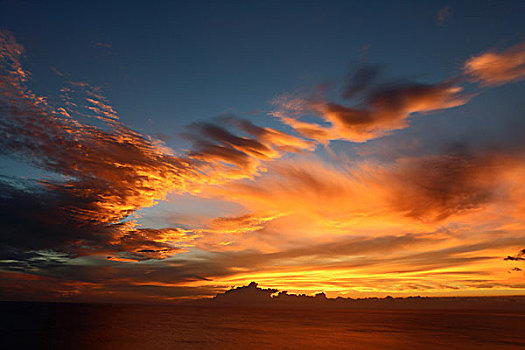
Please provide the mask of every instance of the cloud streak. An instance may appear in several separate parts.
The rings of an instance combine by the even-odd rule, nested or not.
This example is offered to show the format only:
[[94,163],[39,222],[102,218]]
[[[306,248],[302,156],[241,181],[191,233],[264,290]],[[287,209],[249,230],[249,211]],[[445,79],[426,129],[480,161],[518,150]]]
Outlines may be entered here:
[[[320,96],[305,98],[297,98],[284,96],[276,100],[277,109],[272,113],[284,123],[293,128],[295,132],[304,137],[322,143],[326,143],[332,140],[345,140],[355,142],[363,142],[386,135],[395,130],[406,128],[410,117],[415,113],[423,114],[460,106],[467,102],[471,97],[462,93],[462,88],[457,85],[455,81],[447,81],[435,84],[405,83],[381,86],[365,91],[364,104],[354,106],[332,102]],[[346,87],[343,96],[350,97],[355,93],[369,85],[368,79],[372,79],[371,73],[373,69],[358,72],[353,82]],[[320,123],[302,121],[300,116],[309,114],[319,119]]]

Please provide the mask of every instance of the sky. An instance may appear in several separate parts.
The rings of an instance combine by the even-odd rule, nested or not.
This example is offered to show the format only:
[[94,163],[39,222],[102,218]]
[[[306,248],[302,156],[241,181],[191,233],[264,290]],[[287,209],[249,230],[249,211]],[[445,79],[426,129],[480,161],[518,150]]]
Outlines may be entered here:
[[525,30],[523,1],[394,2],[370,1],[165,2],[41,1],[2,0],[0,4],[0,299],[9,300],[169,302],[205,297],[255,280],[262,287],[309,294],[324,292],[330,297],[353,297],[479,295],[525,295]]

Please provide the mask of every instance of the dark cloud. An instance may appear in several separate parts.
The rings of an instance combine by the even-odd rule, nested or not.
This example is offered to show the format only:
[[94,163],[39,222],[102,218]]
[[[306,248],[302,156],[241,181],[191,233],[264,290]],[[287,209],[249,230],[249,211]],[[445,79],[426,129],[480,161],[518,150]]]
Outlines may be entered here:
[[[351,84],[351,91],[363,90],[364,103],[356,106],[351,106],[329,101],[323,97],[317,96],[306,98],[295,98],[283,97],[277,100],[278,110],[274,111],[274,115],[290,126],[300,135],[324,143],[333,140],[345,140],[357,142],[362,142],[385,135],[394,130],[407,127],[409,118],[415,113],[426,113],[464,105],[471,97],[461,93],[461,88],[452,80],[434,84],[409,83],[383,84],[378,87],[371,88],[368,79],[362,78],[356,84]],[[312,114],[320,118],[322,123],[307,122],[299,119],[306,114]]]
[[[142,303],[146,302],[157,303],[168,302],[183,297],[211,297],[221,290],[218,286],[195,287],[185,286],[174,287],[168,282],[145,281],[141,278],[146,271],[139,269],[141,274],[129,274],[127,270],[115,269],[115,272],[121,271],[125,277],[121,278],[120,274],[113,273],[97,268],[80,266],[82,278],[75,278],[74,273],[64,274],[58,277],[45,276],[4,271],[0,271],[0,280],[2,284],[0,291],[0,299],[5,300],[12,300],[51,301],[55,300],[81,302],[89,302]],[[89,282],[85,282],[85,271],[90,271],[90,276],[102,275],[104,279],[93,279]],[[129,283],[131,278],[137,283]],[[69,275],[73,276],[70,280]]]
[[[256,271],[268,264],[277,264],[288,259],[309,257],[310,258],[359,255],[376,252],[381,254],[432,241],[430,237],[420,237],[410,234],[401,236],[380,237],[371,239],[365,238],[350,239],[322,245],[293,249],[286,251],[274,253],[264,253],[248,250],[240,252],[211,252],[201,253],[191,258],[174,256],[161,262],[153,260],[149,260],[138,263],[111,261],[103,264],[100,260],[89,258],[82,263],[78,262],[70,264],[70,258],[56,255],[54,260],[49,257],[45,259],[33,260],[31,267],[34,273],[46,278],[58,279],[97,284],[112,280],[116,283],[120,281],[133,281],[138,283],[161,284],[174,284],[196,280],[205,280],[224,276],[235,275],[240,268]],[[13,269],[13,263],[3,263],[1,268],[21,271],[25,269]],[[360,266],[371,264],[380,264],[382,261],[360,261]],[[26,262],[29,256],[10,257],[19,260],[21,264]],[[125,255],[126,259],[133,259],[133,256]],[[149,251],[137,253],[151,253]],[[119,267],[117,271],[114,267]]]
[[87,220],[81,215],[75,215],[79,211],[89,211],[93,204],[93,199],[88,197],[84,198],[61,191],[50,191],[40,188],[17,188],[3,181],[0,185],[2,195],[0,195],[0,219],[3,235],[0,252],[1,258],[9,260],[28,260],[27,252],[38,255],[38,251],[47,250],[58,252],[70,257],[82,255],[123,252],[128,252],[126,256],[138,260],[153,258],[163,258],[179,251],[181,249],[167,242],[168,238],[180,240],[184,239],[191,240],[191,237],[181,233],[176,229],[145,229],[135,228],[124,222],[105,223],[95,220]]
[[269,159],[268,154],[271,150],[257,140],[252,138],[236,136],[224,128],[214,124],[213,123],[195,123],[189,126],[190,133],[185,135],[194,143],[194,150],[189,156],[204,161],[219,160],[236,166],[240,169],[245,169],[250,167],[254,163],[254,158]]
[[510,255],[505,258],[504,259],[504,260],[509,261],[525,261],[525,249],[523,249],[514,256],[510,256]]
[[504,258],[504,260],[513,261],[525,261],[525,258],[524,258],[517,256],[507,256],[508,257]]
[[[234,166],[239,170],[251,174],[264,161],[280,158],[285,152],[300,152],[312,148],[313,144],[309,142],[272,128],[258,126],[245,119],[241,119],[233,115],[225,115],[216,119],[216,123],[203,122],[190,124],[183,136],[193,142],[194,150],[188,155],[192,158],[204,161],[220,161]],[[232,133],[227,127],[241,133],[245,133],[251,136],[239,136]]]
[[379,66],[372,66],[366,65],[358,69],[352,74],[351,74],[347,83],[343,90],[342,98],[346,99],[350,99],[354,97],[358,94],[362,92],[367,90],[374,81],[378,78],[380,70]]
[[403,160],[398,163],[397,169],[387,175],[386,181],[391,181],[392,187],[392,202],[396,210],[403,211],[409,216],[422,219],[442,220],[452,215],[479,208],[493,200],[498,193],[498,184],[492,180],[493,176],[505,170],[507,159],[496,156],[451,154],[451,155],[424,157]]
[[271,294],[275,293],[279,290],[270,288],[268,289],[260,288],[256,282],[252,282],[246,286],[243,286],[231,289],[223,293],[217,294],[213,299],[213,304],[223,305],[248,306],[266,304],[271,302]]

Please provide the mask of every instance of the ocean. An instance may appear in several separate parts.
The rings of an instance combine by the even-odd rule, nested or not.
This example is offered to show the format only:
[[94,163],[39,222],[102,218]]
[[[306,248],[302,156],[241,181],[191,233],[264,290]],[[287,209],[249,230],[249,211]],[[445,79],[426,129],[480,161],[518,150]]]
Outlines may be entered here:
[[1,315],[0,348],[5,349],[247,349],[429,349],[525,349],[525,311],[509,311],[369,310],[296,310],[222,308],[152,305],[124,305],[0,302]]

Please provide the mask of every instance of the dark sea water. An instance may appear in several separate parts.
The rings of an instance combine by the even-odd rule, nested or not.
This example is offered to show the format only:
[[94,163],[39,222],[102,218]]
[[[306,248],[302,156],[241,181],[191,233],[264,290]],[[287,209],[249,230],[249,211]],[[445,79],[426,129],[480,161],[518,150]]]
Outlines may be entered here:
[[25,303],[7,303],[0,303],[1,318],[0,349],[257,349],[525,349],[525,312],[398,310],[279,310],[131,305]]

